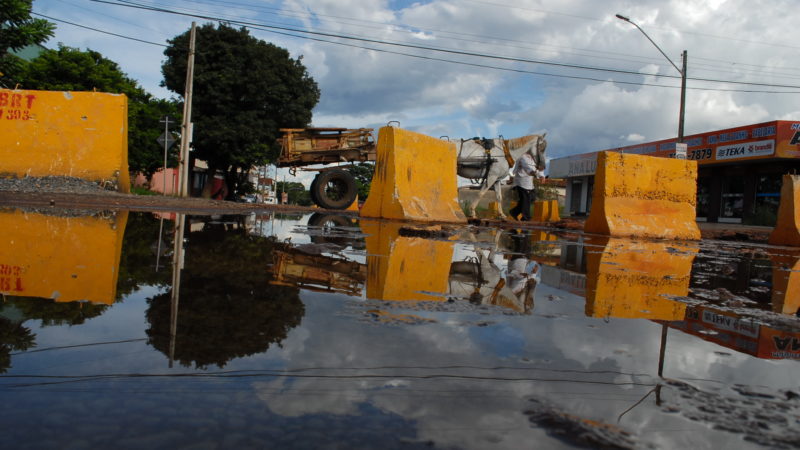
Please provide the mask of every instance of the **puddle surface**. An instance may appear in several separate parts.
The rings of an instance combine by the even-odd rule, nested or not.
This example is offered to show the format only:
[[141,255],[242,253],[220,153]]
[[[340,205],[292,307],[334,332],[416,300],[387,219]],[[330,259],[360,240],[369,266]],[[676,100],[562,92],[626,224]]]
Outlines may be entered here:
[[0,251],[0,393],[6,413],[0,444],[3,448],[228,448],[239,447],[522,448],[538,442],[542,447],[697,448],[787,448],[800,446],[800,383],[797,378],[800,355],[800,250],[714,241],[697,243],[647,242],[535,231],[502,231],[472,227],[433,231],[333,215],[188,217],[176,214],[62,212],[58,214],[6,209],[0,211],[3,245]]

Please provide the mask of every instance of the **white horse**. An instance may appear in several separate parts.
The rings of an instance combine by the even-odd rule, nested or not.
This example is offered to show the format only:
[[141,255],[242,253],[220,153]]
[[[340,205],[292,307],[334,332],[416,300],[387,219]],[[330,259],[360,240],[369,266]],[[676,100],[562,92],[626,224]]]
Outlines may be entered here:
[[[493,187],[495,191],[495,195],[498,206],[499,217],[504,220],[506,217],[502,210],[502,193],[500,183],[509,173],[511,167],[505,157],[504,145],[508,146],[510,156],[515,161],[525,153],[530,151],[539,170],[544,170],[546,166],[545,153],[547,143],[545,139],[546,133],[541,135],[530,135],[508,140],[498,139],[493,139],[493,145],[488,151],[480,142],[473,140],[463,140],[459,150],[458,175],[467,178],[483,178],[483,174],[486,173],[486,178],[475,200],[470,204],[468,212],[469,217],[475,217],[475,208],[487,191]],[[471,172],[465,169],[467,162],[480,162],[482,158],[490,162],[487,174],[485,168],[478,169],[479,176],[472,176],[477,174],[474,167]]]

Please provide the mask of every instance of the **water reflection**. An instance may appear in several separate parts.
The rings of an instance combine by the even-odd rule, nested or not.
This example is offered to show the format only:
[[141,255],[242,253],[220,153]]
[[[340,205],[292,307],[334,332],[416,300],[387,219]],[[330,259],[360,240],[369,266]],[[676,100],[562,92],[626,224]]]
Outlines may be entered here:
[[421,237],[401,235],[402,223],[362,220],[359,225],[366,235],[367,267],[368,277],[365,296],[370,299],[397,301],[444,301],[442,294],[446,292],[450,263],[453,257],[454,241],[428,239]]
[[[593,237],[577,242],[563,242],[562,259],[554,271],[545,270],[545,280],[565,290],[586,297],[586,316],[602,318],[632,318],[656,320],[668,327],[745,354],[768,359],[800,359],[800,325],[788,316],[796,315],[800,299],[798,267],[800,252],[778,248],[747,248],[743,251],[713,244],[700,245],[671,242],[646,242],[621,239]],[[661,345],[661,365],[668,339],[664,328]]]
[[667,296],[684,296],[688,295],[692,263],[698,248],[692,244],[656,242],[639,242],[613,238],[592,238],[587,244],[598,247],[588,252],[586,266],[586,315],[592,317],[640,318],[670,320],[679,320],[684,317],[686,306],[682,303],[671,300]]
[[59,302],[83,301],[111,305],[116,297],[118,270],[123,238],[128,216],[127,212],[64,216],[46,215],[18,210],[0,211],[0,229],[3,235],[4,243],[0,248],[0,291],[4,295],[50,299]]
[[249,234],[242,217],[231,220],[191,217],[188,227],[182,214],[176,216],[173,261],[173,282],[170,291],[147,299],[148,307],[146,313],[148,342],[168,357],[170,363],[174,360],[185,366],[204,368],[214,365],[222,367],[235,358],[266,352],[270,346],[284,340],[290,330],[299,324],[304,314],[304,307],[297,287],[272,284],[266,265],[272,260],[274,250],[282,246],[275,239]]
[[[798,358],[796,285],[797,253],[776,248],[715,243],[685,245],[605,239],[540,231],[500,231],[476,227],[414,229],[389,223],[359,222],[352,217],[297,218],[197,216],[133,214],[128,218],[118,272],[116,300],[112,305],[5,296],[0,323],[0,364],[9,374],[0,378],[6,408],[14,411],[0,440],[3,448],[60,446],[177,447],[183,446],[250,447],[370,447],[519,448],[536,442],[547,448],[583,446],[637,448],[798,446],[790,424],[799,413],[795,363],[779,358]],[[93,416],[91,426],[75,428],[69,417]],[[71,328],[97,311],[104,313]]]
[[36,334],[22,324],[29,320],[39,320],[44,327],[79,325],[92,318],[101,316],[116,299],[120,257],[128,213],[101,212],[97,213],[50,210],[43,214],[33,211],[11,209],[0,211],[0,228],[4,241],[0,249],[0,290],[3,300],[0,304],[0,372],[5,372],[11,365],[11,353],[30,349],[36,346]]
[[[543,237],[539,234],[528,231],[514,231],[507,234],[497,230],[485,236],[470,234],[469,240],[475,242],[472,246],[472,254],[459,261],[453,261],[450,267],[448,298],[465,299],[474,304],[497,306],[525,314],[533,313],[535,290],[541,280],[541,265],[534,257],[532,248],[534,241],[538,242]],[[487,249],[481,245],[487,241],[494,244]],[[504,241],[510,241],[510,245],[504,245]]]

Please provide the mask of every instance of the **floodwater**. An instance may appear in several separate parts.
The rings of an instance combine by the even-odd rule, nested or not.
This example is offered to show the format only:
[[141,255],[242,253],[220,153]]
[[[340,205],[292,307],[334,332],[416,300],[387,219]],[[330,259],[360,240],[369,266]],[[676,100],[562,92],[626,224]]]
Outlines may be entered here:
[[189,216],[166,214],[3,209],[0,214],[3,244],[0,248],[0,400],[3,406],[1,448],[477,448],[787,448],[800,446],[800,369],[800,250],[720,241],[693,243],[635,241],[538,230],[501,231],[467,226],[438,231],[418,230],[401,224],[361,221],[351,216]]

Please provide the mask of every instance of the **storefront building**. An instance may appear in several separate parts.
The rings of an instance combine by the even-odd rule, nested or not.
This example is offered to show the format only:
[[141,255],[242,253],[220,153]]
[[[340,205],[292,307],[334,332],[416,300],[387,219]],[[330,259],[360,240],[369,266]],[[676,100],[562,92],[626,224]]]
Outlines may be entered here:
[[[800,172],[800,121],[784,121],[780,120],[686,136],[683,141],[688,145],[687,158],[698,162],[697,217],[698,221],[744,223],[758,225],[774,225],[780,198],[782,175]],[[556,159],[550,162],[549,177],[567,179],[566,209],[572,215],[586,215],[590,210],[598,151]],[[660,157],[675,158],[675,138],[607,150]]]

